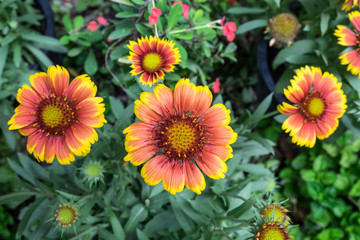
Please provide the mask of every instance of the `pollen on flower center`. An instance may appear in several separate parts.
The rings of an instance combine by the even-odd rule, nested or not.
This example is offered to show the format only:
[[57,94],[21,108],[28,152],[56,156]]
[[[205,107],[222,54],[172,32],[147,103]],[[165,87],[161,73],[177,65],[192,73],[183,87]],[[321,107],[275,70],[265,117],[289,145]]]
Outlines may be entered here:
[[62,111],[58,107],[50,105],[48,105],[43,109],[42,113],[42,117],[43,121],[47,126],[52,127],[52,128],[57,126],[60,124],[61,124],[63,117]]
[[50,135],[65,134],[65,130],[75,121],[75,113],[73,108],[70,102],[68,103],[65,98],[63,100],[59,97],[48,98],[44,99],[40,102],[36,112],[37,116],[37,121],[36,125],[39,124],[41,130]]
[[163,150],[165,154],[172,158],[191,158],[196,151],[201,151],[204,143],[204,139],[203,135],[204,131],[201,125],[198,123],[197,118],[190,116],[173,116],[160,124],[155,135],[159,148]]
[[156,72],[161,69],[162,64],[163,60],[161,56],[159,54],[155,53],[149,53],[145,55],[143,59],[143,66],[147,73],[152,73]]
[[321,117],[321,116],[324,112],[326,108],[326,105],[319,92],[311,92],[306,96],[300,105],[300,109],[299,107],[301,113],[308,121],[315,122],[317,118]]
[[281,227],[279,222],[275,221],[271,221],[263,225],[262,229],[258,232],[256,236],[256,240],[275,240],[273,239],[280,240],[286,240],[293,236],[287,233],[288,229],[286,228]]

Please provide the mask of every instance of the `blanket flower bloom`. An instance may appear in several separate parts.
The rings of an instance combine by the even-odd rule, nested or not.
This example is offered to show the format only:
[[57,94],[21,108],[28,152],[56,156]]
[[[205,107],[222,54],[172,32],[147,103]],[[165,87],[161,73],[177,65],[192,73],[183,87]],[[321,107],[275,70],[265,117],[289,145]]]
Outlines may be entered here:
[[293,236],[288,233],[289,229],[287,228],[282,227],[280,224],[280,222],[275,221],[271,221],[266,223],[265,223],[262,228],[256,235],[256,240],[275,240],[273,239],[280,240],[287,240],[291,238],[293,238]]
[[230,145],[236,141],[237,135],[230,126],[230,112],[222,103],[211,106],[212,94],[207,86],[196,86],[187,79],[180,79],[176,85],[174,91],[161,83],[154,88],[154,93],[144,92],[140,94],[140,100],[136,100],[134,110],[135,114],[141,121],[133,123],[122,132],[126,134],[125,148],[128,153],[124,160],[129,161],[136,166],[145,163],[141,171],[141,175],[146,183],[154,186],[162,181],[164,189],[172,194],[183,191],[184,186],[198,194],[205,189],[205,180],[201,171],[212,179],[224,178],[227,170],[226,160],[233,157]]
[[342,65],[348,65],[347,70],[351,72],[354,75],[360,74],[360,50],[359,46],[360,38],[360,11],[354,11],[350,13],[349,12],[348,16],[351,22],[355,29],[353,31],[342,25],[338,25],[335,31],[334,35],[338,37],[338,44],[345,46],[355,46],[356,49],[353,50],[344,54],[339,57]]
[[75,160],[74,155],[79,156],[86,156],[90,151],[90,146],[98,140],[98,136],[94,128],[101,128],[106,121],[103,113],[105,109],[102,98],[96,96],[97,88],[87,75],[82,75],[75,78],[69,85],[69,73],[65,68],[58,66],[49,66],[47,73],[41,72],[30,76],[31,87],[25,84],[18,90],[17,101],[21,104],[15,109],[15,113],[8,122],[10,130],[18,129],[22,135],[28,136],[27,145],[28,152],[33,155],[39,161],[45,161],[51,164],[55,156],[61,164],[66,165]]
[[[262,218],[266,221],[267,219],[272,220],[274,220],[280,222],[285,226],[287,226],[291,223],[289,222],[290,218],[287,215],[288,210],[284,207],[276,204],[272,204],[267,206],[262,210],[261,214]],[[270,219],[273,215],[274,213],[274,219]]]
[[297,106],[293,106],[285,102],[277,106],[279,112],[286,115],[291,115],[283,123],[282,128],[285,132],[289,132],[293,143],[312,148],[315,144],[317,138],[321,140],[330,136],[336,129],[339,123],[338,119],[345,113],[346,105],[346,97],[341,89],[342,85],[333,74],[329,74],[328,72],[322,73],[320,68],[306,66],[305,68],[298,69],[288,89],[284,89],[284,93],[287,99]]
[[178,48],[174,48],[175,44],[171,41],[162,39],[162,41],[156,37],[150,36],[150,38],[146,37],[143,37],[136,42],[134,41],[130,41],[128,47],[130,50],[128,59],[132,61],[131,68],[134,69],[130,72],[132,76],[136,75],[141,74],[139,81],[145,85],[149,85],[150,87],[154,84],[159,80],[163,79],[165,75],[163,71],[172,72],[175,64],[177,64],[181,61],[179,52]]
[[343,4],[342,5],[342,10],[349,12],[347,11],[349,11],[358,4],[358,0],[345,0]]

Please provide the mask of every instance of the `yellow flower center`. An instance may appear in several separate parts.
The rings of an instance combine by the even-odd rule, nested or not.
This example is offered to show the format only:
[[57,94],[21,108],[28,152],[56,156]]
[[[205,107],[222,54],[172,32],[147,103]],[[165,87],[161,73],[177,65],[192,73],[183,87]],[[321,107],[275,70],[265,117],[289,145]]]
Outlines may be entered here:
[[155,53],[149,53],[144,56],[142,64],[144,69],[147,73],[152,73],[156,72],[161,69],[163,60],[162,58],[159,54]]
[[56,219],[56,220],[60,226],[65,227],[72,225],[77,219],[78,213],[77,215],[77,210],[74,206],[68,205],[60,205],[56,211],[55,215]]
[[287,233],[288,229],[287,228],[283,228],[281,227],[279,222],[278,222],[271,221],[263,225],[262,229],[258,232],[256,236],[256,240],[286,240],[293,236]]
[[313,98],[309,103],[308,109],[311,114],[315,116],[319,116],[323,113],[324,109],[324,104],[322,100],[323,99],[317,98]]
[[45,107],[42,113],[42,117],[45,124],[50,127],[52,128],[57,126],[62,123],[63,115],[61,109],[58,108],[58,107],[50,105],[49,105]]
[[60,134],[65,135],[66,129],[70,127],[73,122],[76,121],[76,117],[75,112],[71,104],[71,101],[66,101],[66,98],[61,99],[60,97],[52,96],[53,97],[43,99],[39,103],[36,114],[37,114],[37,121],[34,125],[39,125],[39,128],[48,135],[52,135],[54,136]]
[[314,123],[319,119],[320,119],[326,108],[326,104],[322,98],[320,92],[310,92],[305,96],[303,101],[299,104],[299,111],[303,116],[306,120]]
[[190,115],[185,115],[181,116],[172,116],[160,123],[158,127],[154,136],[160,150],[171,159],[178,159],[183,160],[188,158],[192,160],[196,152],[202,151],[202,147],[205,142],[203,135],[204,131],[203,127],[199,124],[197,118]]
[[100,177],[99,176],[101,172],[102,168],[98,163],[92,163],[90,164],[86,167],[86,172],[87,176],[91,177],[92,178]]
[[174,149],[179,152],[186,151],[188,150],[190,146],[194,144],[195,138],[195,129],[185,123],[185,124],[180,122],[180,123],[174,125],[169,131],[169,139]]
[[278,41],[285,43],[287,43],[292,42],[295,38],[297,34],[298,30],[300,26],[297,19],[294,15],[287,13],[281,13],[269,20],[268,26],[270,30],[270,34]]

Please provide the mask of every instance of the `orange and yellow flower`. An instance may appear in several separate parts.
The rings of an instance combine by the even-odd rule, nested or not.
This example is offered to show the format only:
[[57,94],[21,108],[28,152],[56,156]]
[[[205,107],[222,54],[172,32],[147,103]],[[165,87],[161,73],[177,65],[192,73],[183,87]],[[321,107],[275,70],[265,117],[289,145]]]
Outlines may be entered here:
[[284,93],[287,99],[297,106],[293,106],[285,102],[277,106],[279,112],[286,115],[291,115],[283,123],[282,128],[285,132],[289,132],[293,143],[312,148],[315,144],[317,138],[321,140],[330,136],[336,129],[339,123],[338,119],[345,113],[346,105],[346,97],[341,89],[342,85],[333,74],[329,74],[328,72],[322,73],[320,68],[306,66],[305,68],[298,69],[288,89],[284,89]]
[[[284,207],[276,204],[272,204],[267,206],[262,210],[261,215],[264,220],[274,220],[280,222],[285,226],[289,225],[291,223],[289,222],[290,218],[287,215],[288,210]],[[272,219],[272,215],[275,218],[273,219]]]
[[236,141],[237,135],[230,126],[230,112],[222,103],[211,106],[212,100],[212,94],[207,86],[196,86],[187,79],[180,79],[176,85],[174,91],[161,83],[154,88],[154,93],[144,92],[140,95],[140,100],[136,100],[134,110],[136,115],[141,121],[133,123],[122,132],[126,134],[125,148],[128,153],[124,160],[129,161],[136,166],[146,163],[141,170],[141,174],[147,184],[155,185],[163,181],[164,189],[173,194],[183,191],[184,186],[198,194],[205,189],[205,180],[202,172],[213,179],[224,178],[227,170],[226,160],[232,157],[232,149],[230,145]]
[[15,110],[14,114],[8,123],[10,130],[18,129],[22,135],[28,136],[27,145],[27,150],[39,161],[45,161],[51,164],[55,156],[61,164],[69,164],[76,159],[73,155],[80,156],[86,156],[90,151],[91,144],[98,140],[98,136],[94,128],[101,128],[106,121],[103,114],[105,110],[102,97],[95,97],[97,88],[87,75],[82,75],[75,78],[69,85],[69,73],[65,68],[58,66],[49,66],[47,73],[41,72],[30,76],[31,87],[25,84],[18,91],[17,100],[20,104]]
[[347,11],[349,11],[358,4],[358,0],[345,0],[343,4],[342,5],[342,10],[349,12]]
[[174,68],[174,65],[180,63],[180,56],[178,48],[174,48],[175,44],[171,41],[162,39],[162,41],[156,37],[150,36],[150,38],[146,37],[141,37],[137,42],[133,41],[130,41],[128,47],[130,50],[128,59],[132,61],[131,68],[134,69],[130,72],[132,76],[136,75],[141,74],[139,81],[145,85],[149,85],[150,87],[154,84],[159,80],[163,79],[165,75],[163,71],[172,72]]
[[353,31],[346,27],[341,25],[338,25],[335,31],[334,35],[338,37],[338,44],[345,46],[355,46],[355,49],[344,54],[339,57],[342,65],[348,65],[347,70],[351,72],[354,75],[360,75],[360,49],[359,45],[360,39],[360,11],[354,11],[348,14],[350,21],[354,27],[354,31]]
[[256,240],[287,240],[294,237],[288,233],[289,229],[281,226],[280,223],[280,222],[275,221],[271,221],[266,223],[265,223],[262,228],[256,235]]

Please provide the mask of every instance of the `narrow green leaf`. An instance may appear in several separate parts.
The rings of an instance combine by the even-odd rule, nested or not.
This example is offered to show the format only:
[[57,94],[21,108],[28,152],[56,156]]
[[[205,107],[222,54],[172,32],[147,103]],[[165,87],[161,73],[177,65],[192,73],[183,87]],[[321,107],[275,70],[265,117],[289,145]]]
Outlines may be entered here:
[[131,209],[130,216],[130,217],[127,222],[124,228],[125,228],[125,232],[129,232],[132,229],[136,227],[138,223],[144,221],[146,218],[148,214],[148,213],[145,207],[141,204],[137,204]]
[[117,238],[117,239],[121,240],[125,239],[125,234],[120,222],[115,214],[111,208],[112,207],[107,207],[106,209],[110,217],[110,223],[112,227],[114,234]]
[[230,14],[240,15],[245,14],[258,14],[263,13],[267,10],[264,8],[258,8],[242,7],[234,7],[229,9],[226,11]]
[[36,195],[40,195],[39,193],[35,192],[16,192],[12,193],[0,196],[0,205],[15,201],[22,200],[24,201],[32,196]]
[[182,210],[183,206],[182,206],[176,201],[175,196],[169,196],[170,200],[171,206],[176,218],[183,229],[186,233],[190,233],[193,232],[194,228],[195,225],[193,221],[186,216]]
[[136,233],[138,240],[149,240],[149,239],[141,230],[137,229],[136,228]]
[[328,28],[329,21],[330,19],[330,15],[327,13],[323,13],[325,12],[321,13],[321,17],[320,26],[322,37],[325,34]]
[[15,40],[18,36],[18,34],[14,32],[11,32],[9,33],[5,36],[1,42],[1,44],[2,46],[7,45]]
[[15,41],[13,45],[13,61],[16,67],[20,67],[21,62],[22,58],[21,47],[18,41]]
[[180,19],[182,16],[183,9],[181,4],[175,4],[171,9],[169,14],[168,23],[168,30],[172,29]]
[[40,50],[37,48],[36,48],[29,44],[26,44],[25,46],[36,58],[43,66],[46,70],[48,66],[53,65],[52,61]]
[[44,201],[44,198],[39,198],[41,199],[38,199],[30,205],[25,214],[21,219],[21,220],[18,226],[16,234],[18,239],[20,239],[23,234],[24,231],[29,223],[29,221],[33,214],[36,209],[37,211],[38,206]]
[[98,63],[95,56],[94,52],[91,50],[90,50],[87,56],[84,64],[84,68],[87,74],[92,75],[96,73],[98,68]]
[[11,150],[15,150],[16,148],[17,142],[14,133],[8,129],[8,125],[7,122],[8,122],[10,118],[4,115],[2,114],[4,113],[0,113],[0,125],[2,132],[4,135],[6,141]]
[[123,104],[122,103],[119,99],[113,98],[115,97],[110,96],[109,101],[110,99],[110,104],[111,110],[114,115],[116,119],[121,120],[123,118],[124,108]]
[[115,17],[120,18],[128,18],[136,17],[140,16],[136,13],[130,12],[118,12],[115,16]]
[[271,104],[273,96],[273,93],[270,93],[260,104],[252,115],[251,117],[251,121],[258,121],[258,119],[262,117],[267,111],[269,107]]
[[256,20],[249,21],[239,26],[236,32],[236,34],[242,34],[254,29],[261,28],[267,26],[267,20],[260,19],[256,19]]
[[0,78],[1,80],[2,73],[4,69],[6,63],[6,59],[8,54],[8,45],[7,45],[0,47]]

